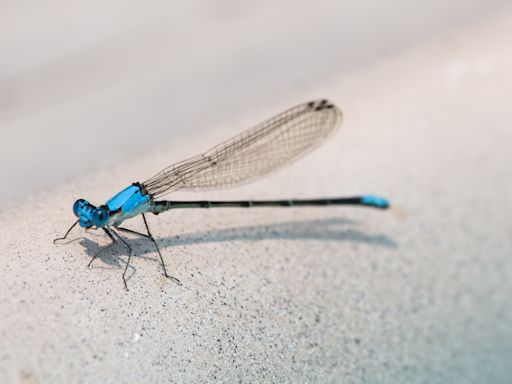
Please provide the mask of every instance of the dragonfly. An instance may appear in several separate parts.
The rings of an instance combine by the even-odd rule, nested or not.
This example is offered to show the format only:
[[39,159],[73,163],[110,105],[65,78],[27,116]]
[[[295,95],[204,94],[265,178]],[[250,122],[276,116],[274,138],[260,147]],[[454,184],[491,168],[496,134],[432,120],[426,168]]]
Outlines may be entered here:
[[[144,182],[135,182],[120,191],[102,205],[97,207],[84,199],[77,199],[73,205],[73,212],[77,219],[63,237],[53,240],[57,242],[66,239],[75,226],[103,230],[112,243],[97,252],[88,263],[88,268],[98,256],[120,242],[128,249],[128,257],[122,277],[126,291],[128,288],[126,276],[133,252],[131,247],[119,232],[134,234],[149,239],[154,245],[161,261],[164,276],[180,285],[180,280],[169,274],[157,242],[148,225],[146,214],[151,213],[157,215],[169,210],[190,208],[261,207],[292,207],[346,205],[361,206],[385,209],[391,205],[385,198],[375,195],[305,199],[217,201],[178,201],[162,200],[163,196],[176,191],[209,191],[238,186],[257,179],[291,163],[317,147],[339,127],[342,121],[342,112],[336,105],[325,99],[321,99],[300,104],[287,110],[222,143],[201,154],[168,166]],[[140,215],[147,233],[143,233],[121,226],[122,222]]]

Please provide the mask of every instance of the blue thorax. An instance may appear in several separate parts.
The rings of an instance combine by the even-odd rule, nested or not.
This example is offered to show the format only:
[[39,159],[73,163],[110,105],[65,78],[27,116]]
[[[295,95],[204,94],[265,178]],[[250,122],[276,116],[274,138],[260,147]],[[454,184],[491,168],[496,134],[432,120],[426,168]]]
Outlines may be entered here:
[[73,207],[73,211],[79,219],[80,226],[88,228],[93,226],[102,227],[112,225],[118,225],[123,221],[148,211],[152,201],[149,195],[142,192],[140,184],[135,183],[122,190],[106,202],[106,204],[97,208],[85,200],[81,199],[76,201]]

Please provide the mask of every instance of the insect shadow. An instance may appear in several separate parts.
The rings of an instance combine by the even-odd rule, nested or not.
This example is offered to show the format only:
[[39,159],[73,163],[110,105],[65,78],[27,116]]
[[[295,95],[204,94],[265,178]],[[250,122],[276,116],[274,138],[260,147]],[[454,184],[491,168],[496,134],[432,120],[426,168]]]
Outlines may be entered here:
[[[279,223],[253,225],[186,233],[173,236],[157,237],[157,241],[162,249],[189,245],[238,241],[287,240],[317,240],[362,243],[380,247],[397,248],[397,243],[385,234],[369,234],[355,228],[356,222],[338,218],[297,221],[290,221]],[[133,246],[134,256],[159,262],[157,258],[143,256],[154,251],[154,247],[148,239],[130,235],[128,242]],[[118,256],[126,255],[126,250],[120,243],[111,253],[107,252],[97,258],[112,267],[121,267]],[[94,256],[100,248],[93,240],[83,237],[80,242],[90,257]]]

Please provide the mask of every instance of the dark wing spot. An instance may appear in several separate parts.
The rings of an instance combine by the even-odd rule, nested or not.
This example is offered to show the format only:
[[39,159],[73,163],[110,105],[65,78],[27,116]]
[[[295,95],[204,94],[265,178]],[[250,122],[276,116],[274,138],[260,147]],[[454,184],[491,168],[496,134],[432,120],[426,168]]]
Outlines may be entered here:
[[324,109],[327,109],[334,108],[334,105],[329,103],[330,102],[326,99],[322,99],[315,108],[314,110],[316,111],[320,111]]
[[324,99],[320,101],[317,106],[316,105],[315,111],[320,111],[327,107],[328,100]]

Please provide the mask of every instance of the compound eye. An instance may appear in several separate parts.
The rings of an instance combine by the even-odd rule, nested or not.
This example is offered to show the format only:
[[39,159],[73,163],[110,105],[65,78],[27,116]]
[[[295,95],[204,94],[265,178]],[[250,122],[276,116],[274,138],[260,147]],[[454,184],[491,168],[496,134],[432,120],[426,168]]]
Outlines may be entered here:
[[83,199],[78,199],[80,200],[76,200],[73,206],[73,211],[75,215],[75,216],[79,217],[80,216],[80,212],[82,208],[88,202]]
[[92,216],[93,222],[94,225],[98,227],[102,227],[107,223],[109,216],[107,210],[104,208],[100,207],[96,209],[95,209]]

